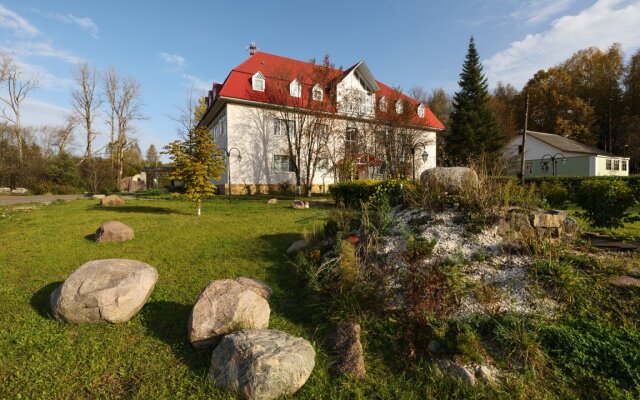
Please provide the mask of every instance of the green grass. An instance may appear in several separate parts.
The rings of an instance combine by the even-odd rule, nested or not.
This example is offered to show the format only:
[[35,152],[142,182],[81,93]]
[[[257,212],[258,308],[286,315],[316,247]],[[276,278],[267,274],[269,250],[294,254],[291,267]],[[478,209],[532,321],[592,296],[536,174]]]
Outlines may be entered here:
[[[128,200],[126,206],[102,208],[93,200],[59,202],[27,212],[0,211],[0,399],[132,398],[137,399],[232,399],[231,395],[214,387],[207,376],[212,349],[194,350],[187,341],[187,322],[191,308],[202,288],[213,279],[253,276],[272,286],[270,326],[308,339],[316,350],[316,366],[306,385],[295,395],[295,399],[477,399],[586,398],[582,389],[592,371],[604,390],[620,381],[628,385],[616,394],[638,394],[631,383],[637,379],[632,366],[620,368],[612,375],[601,354],[621,350],[619,343],[640,349],[636,333],[640,319],[640,298],[636,289],[616,289],[613,294],[605,282],[612,274],[592,266],[590,260],[572,260],[573,267],[584,269],[588,279],[568,288],[576,293],[571,312],[554,323],[554,332],[540,331],[539,325],[515,323],[487,316],[453,331],[457,345],[473,355],[478,341],[497,343],[493,356],[499,366],[510,367],[509,358],[515,358],[524,368],[511,374],[500,386],[492,387],[481,384],[473,388],[455,379],[438,374],[424,357],[409,367],[402,325],[391,317],[364,316],[361,322],[368,376],[360,382],[328,374],[331,359],[321,346],[328,326],[326,304],[317,304],[305,286],[304,279],[283,254],[289,245],[304,234],[322,230],[329,211],[325,208],[293,210],[286,201],[267,206],[266,197],[235,199],[230,205],[224,196],[205,203],[202,217],[193,216],[193,203],[176,200]],[[51,291],[82,263],[100,258],[132,258],[156,266],[160,277],[150,300],[130,322],[116,325],[71,325],[54,320],[50,315],[49,298]],[[135,240],[120,243],[96,244],[92,236],[99,224],[116,219],[135,228]],[[599,332],[587,342],[572,329],[575,325],[572,315],[581,320],[597,319]],[[637,350],[615,359],[631,364],[638,359]],[[544,271],[542,285],[565,275]],[[563,346],[556,346],[551,338],[563,339]],[[530,326],[538,326],[533,337],[528,330]],[[591,351],[592,342],[602,347]],[[543,373],[535,374],[537,362]],[[349,303],[349,292],[342,297]]]
[[[623,227],[619,228],[595,228],[589,225],[589,223],[582,217],[580,215],[584,210],[575,204],[571,203],[566,207],[571,217],[576,219],[583,230],[594,231],[604,233],[612,236],[634,240],[640,240],[640,220],[632,222],[625,222]],[[640,216],[640,205],[637,205],[628,209],[628,213],[632,216]]]

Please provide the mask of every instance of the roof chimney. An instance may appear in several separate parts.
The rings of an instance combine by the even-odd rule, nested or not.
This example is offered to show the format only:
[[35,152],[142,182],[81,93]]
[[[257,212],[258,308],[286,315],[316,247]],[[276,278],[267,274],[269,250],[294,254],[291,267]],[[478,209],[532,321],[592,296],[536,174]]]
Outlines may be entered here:
[[248,48],[250,56],[253,56],[258,50],[257,46],[255,41],[252,41],[249,46]]

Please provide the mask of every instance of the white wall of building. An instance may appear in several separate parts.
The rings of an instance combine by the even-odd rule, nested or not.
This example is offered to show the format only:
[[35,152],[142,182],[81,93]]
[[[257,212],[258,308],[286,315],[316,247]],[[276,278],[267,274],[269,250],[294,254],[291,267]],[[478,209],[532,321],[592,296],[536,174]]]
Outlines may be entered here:
[[[546,155],[552,156],[560,152],[558,149],[527,134],[525,149],[525,160],[540,160]],[[503,151],[507,159],[515,159],[519,157],[518,149],[522,142],[522,135],[518,135],[509,141],[509,142],[505,147]],[[584,153],[562,152],[565,157],[573,157],[584,156]]]

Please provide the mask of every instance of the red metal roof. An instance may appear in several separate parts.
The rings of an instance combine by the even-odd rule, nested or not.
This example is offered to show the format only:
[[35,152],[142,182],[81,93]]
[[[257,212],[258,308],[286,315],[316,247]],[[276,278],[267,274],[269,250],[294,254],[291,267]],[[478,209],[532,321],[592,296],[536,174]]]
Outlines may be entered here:
[[[286,104],[307,107],[310,103],[324,110],[335,112],[335,107],[329,102],[331,85],[350,72],[351,68],[345,71],[279,56],[263,52],[257,52],[231,71],[221,88],[217,87],[218,96],[274,104]],[[377,102],[382,96],[386,97],[388,102],[388,112],[395,112],[395,105],[391,102],[400,99],[409,103],[414,111],[410,123],[436,129],[444,129],[443,125],[425,103],[425,118],[418,118],[416,110],[421,103],[417,100],[403,94],[399,91],[377,81],[380,90],[375,93]],[[323,87],[324,97],[322,102],[311,100],[311,89],[317,82],[312,81],[322,75],[327,87]],[[297,99],[287,95],[282,88],[288,88],[289,83],[297,78],[302,86],[302,98]],[[266,82],[264,92],[252,90],[252,76],[258,71],[262,72]],[[382,113],[376,103],[376,113]]]

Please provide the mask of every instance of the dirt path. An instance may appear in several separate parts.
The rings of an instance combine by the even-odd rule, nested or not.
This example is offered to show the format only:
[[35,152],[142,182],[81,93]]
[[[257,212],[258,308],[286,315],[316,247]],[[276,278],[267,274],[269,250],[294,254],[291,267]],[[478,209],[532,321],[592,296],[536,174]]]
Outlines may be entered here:
[[73,200],[86,197],[83,195],[39,195],[37,196],[0,196],[0,206],[4,206],[8,205],[24,203],[36,203],[51,202],[55,201],[59,199],[64,200]]

